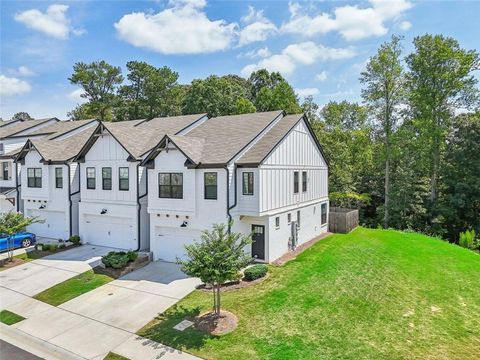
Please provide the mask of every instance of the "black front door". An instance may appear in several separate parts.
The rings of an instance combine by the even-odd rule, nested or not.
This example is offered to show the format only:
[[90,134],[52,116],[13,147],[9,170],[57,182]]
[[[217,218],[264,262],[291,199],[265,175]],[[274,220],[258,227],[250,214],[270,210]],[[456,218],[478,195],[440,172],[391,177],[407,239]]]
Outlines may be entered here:
[[265,226],[261,225],[252,225],[252,241],[253,239],[252,248],[252,257],[256,259],[263,260],[265,259]]

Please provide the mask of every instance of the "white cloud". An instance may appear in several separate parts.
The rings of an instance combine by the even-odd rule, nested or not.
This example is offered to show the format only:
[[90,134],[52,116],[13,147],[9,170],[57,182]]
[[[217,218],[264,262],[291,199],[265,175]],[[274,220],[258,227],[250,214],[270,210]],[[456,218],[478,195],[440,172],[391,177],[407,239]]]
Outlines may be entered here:
[[67,94],[67,97],[71,100],[79,104],[87,102],[87,99],[86,99],[80,96],[83,94],[84,94],[84,90],[80,88],[77,89]]
[[281,31],[285,32],[310,36],[336,31],[340,33],[343,38],[350,41],[357,40],[369,37],[385,35],[389,30],[385,25],[386,22],[398,19],[403,13],[413,6],[408,0],[396,0],[392,1],[384,0],[370,0],[371,7],[361,8],[357,5],[347,5],[335,8],[332,13],[320,13],[313,16],[306,12],[302,12],[302,7],[297,3],[289,5],[290,20],[282,25]]
[[295,92],[301,97],[314,96],[319,94],[319,89],[317,88],[305,88],[301,89],[295,89]]
[[271,53],[267,46],[262,48],[256,49],[249,51],[248,52],[239,54],[238,58],[249,58],[253,59],[258,58],[263,58],[271,56]]
[[408,21],[403,21],[399,24],[399,28],[404,31],[408,31],[412,26],[412,24]]
[[268,37],[274,34],[278,31],[277,27],[268,19],[264,15],[262,10],[255,10],[255,8],[249,5],[249,10],[248,14],[240,19],[244,22],[248,24],[240,31],[239,38],[239,46],[241,46],[255,42],[261,41],[265,41]]
[[23,80],[13,77],[8,77],[0,74],[0,95],[14,95],[26,93],[30,91],[31,87],[29,83]]
[[84,30],[78,29],[74,29],[70,24],[69,18],[67,18],[66,13],[69,7],[68,5],[58,4],[49,5],[45,13],[37,9],[31,9],[15,14],[15,20],[22,23],[27,27],[41,32],[49,36],[59,39],[67,39],[70,33],[77,35],[84,33]]
[[36,75],[31,69],[26,66],[20,66],[17,68],[8,70],[9,73],[15,76],[22,77],[28,77]]
[[152,14],[141,12],[136,12],[124,15],[114,26],[121,39],[135,46],[149,49],[159,53],[168,54],[188,54],[209,53],[226,49],[230,47],[236,38],[239,26],[235,23],[228,24],[225,20],[210,20],[203,9],[207,3],[203,0],[177,0],[169,2],[169,7],[157,13]]
[[281,53],[270,56],[261,60],[256,64],[250,64],[244,67],[241,71],[242,75],[247,76],[253,71],[264,68],[270,71],[277,71],[283,74],[290,74],[296,69],[298,65],[310,65],[317,61],[326,61],[350,58],[356,55],[352,48],[332,48],[326,47],[320,44],[316,44],[313,42],[309,41],[296,44],[292,44],[283,49]]
[[321,82],[326,80],[328,76],[327,72],[326,71],[322,71],[316,75],[315,78],[316,80],[321,81]]

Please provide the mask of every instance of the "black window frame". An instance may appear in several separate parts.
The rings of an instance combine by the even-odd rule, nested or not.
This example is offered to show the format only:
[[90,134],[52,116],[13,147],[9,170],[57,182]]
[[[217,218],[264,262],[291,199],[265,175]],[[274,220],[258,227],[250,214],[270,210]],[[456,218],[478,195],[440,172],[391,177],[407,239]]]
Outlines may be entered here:
[[299,171],[294,171],[293,176],[294,185],[293,190],[294,194],[298,194],[299,192]]
[[[27,187],[32,188],[42,188],[42,168],[27,168]],[[33,171],[33,176],[30,176],[30,171]]]
[[[183,173],[158,173],[158,194],[159,198],[178,199],[183,199]],[[172,180],[174,175],[179,177],[181,180],[181,184],[172,185]],[[168,175],[169,180],[169,184],[161,184],[161,177]],[[175,193],[174,189],[180,189],[179,196]],[[162,191],[162,189],[168,189],[166,197],[161,194],[165,194],[165,191]]]
[[[96,189],[96,168],[94,167],[87,167],[86,170],[86,188],[89,189]],[[93,170],[93,177],[89,177],[89,170]],[[92,183],[93,181],[93,185]]]
[[2,180],[11,180],[10,167],[10,165],[8,161],[2,161],[1,164]]
[[[108,191],[112,190],[112,168],[110,167],[102,167],[102,190],[104,190]],[[105,177],[104,171],[108,169],[110,177]],[[106,184],[106,179],[108,185],[108,179],[109,181],[109,186],[105,186]]]
[[[242,193],[243,195],[252,196],[254,195],[254,172],[249,171],[251,172],[242,172]],[[247,185],[247,188],[244,186]]]
[[[129,167],[119,167],[118,175],[119,185],[119,191],[129,191]],[[122,177],[122,173],[121,175],[122,170],[126,170],[126,178],[124,177]],[[126,183],[126,187],[124,186]]]
[[[63,188],[63,168],[61,167],[55,167],[55,188],[59,189]],[[59,174],[59,170],[60,172],[60,177]]]
[[322,203],[321,206],[321,224],[322,226],[327,224],[328,218],[327,214],[328,212],[328,207],[327,203]]
[[297,220],[296,218],[298,228],[300,228],[301,224],[301,211],[299,210],[297,210]]
[[[217,200],[218,198],[218,173],[216,172],[205,172],[204,175],[204,199],[209,200]],[[215,183],[214,185],[210,184],[207,184],[207,177],[213,175],[214,175]]]
[[287,224],[291,224],[291,220],[292,222],[291,217],[291,213],[288,213],[287,216]]
[[307,192],[307,171],[302,171],[302,192]]
[[280,217],[278,216],[276,217],[275,218],[275,229],[279,229],[280,227]]

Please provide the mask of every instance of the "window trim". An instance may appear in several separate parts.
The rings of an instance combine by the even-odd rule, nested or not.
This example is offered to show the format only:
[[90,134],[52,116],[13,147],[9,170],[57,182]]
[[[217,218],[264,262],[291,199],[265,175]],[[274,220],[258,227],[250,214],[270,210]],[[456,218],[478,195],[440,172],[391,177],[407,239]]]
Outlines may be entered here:
[[[204,199],[207,200],[217,200],[218,198],[218,173],[216,172],[204,172]],[[214,197],[207,197],[207,186],[210,187],[215,187],[215,193]],[[207,185],[207,175],[214,175],[215,177],[215,185]]]
[[[32,188],[42,188],[42,168],[27,168],[27,187]],[[29,173],[31,169],[33,172],[33,177],[29,176]],[[31,179],[33,180],[33,184],[31,186],[30,182],[30,178]],[[37,175],[37,170],[39,173],[39,175]]]
[[[112,168],[110,167],[102,167],[102,190],[104,190],[108,191],[112,190]],[[104,170],[109,170],[110,177],[105,177],[104,174]],[[110,184],[109,188],[106,188],[105,184],[105,180],[110,180]]]
[[[158,196],[159,198],[168,199],[183,199],[183,173],[181,172],[159,172],[158,175]],[[172,185],[172,175],[179,175],[181,179],[181,185]],[[161,185],[160,183],[160,179],[162,175],[169,175],[169,184],[167,185]],[[173,194],[173,190],[172,192],[174,186],[179,187],[181,187],[181,195],[180,197],[176,197],[172,196]],[[170,191],[169,192],[169,196],[162,196],[161,186],[169,187]]]
[[279,229],[280,227],[280,216],[276,216],[275,219],[275,229]]
[[[242,194],[248,196],[253,196],[254,194],[254,172],[252,171],[246,171],[242,172]],[[247,183],[247,188],[246,190],[245,187],[245,175],[247,175],[247,180],[246,185]],[[249,191],[249,186],[251,183],[251,191]],[[250,178],[251,176],[251,180],[250,182]]]
[[301,211],[299,210],[297,210],[297,215],[296,222],[299,229],[301,226]]
[[293,192],[294,194],[298,194],[299,192],[299,171],[294,171],[293,176]]
[[[59,189],[63,188],[63,168],[61,167],[55,167],[55,188]],[[60,177],[58,173],[60,169]],[[60,179],[60,183],[59,181]]]
[[307,171],[302,171],[302,192],[307,192]]
[[[94,167],[86,167],[86,189],[96,189],[96,168]],[[93,177],[89,177],[89,170],[93,170]],[[93,185],[92,187],[89,183],[89,180],[93,180]]]
[[287,216],[287,224],[290,225],[292,221],[291,218],[291,213],[288,213]]
[[[321,209],[320,213],[321,217],[321,226],[323,226],[327,224],[328,222],[328,206],[327,202],[321,204]],[[325,206],[325,214],[323,213],[323,209]],[[324,214],[325,216],[325,223],[323,220]]]
[[[118,177],[119,183],[118,185],[119,191],[129,191],[129,167],[119,167],[118,170]],[[121,175],[122,168],[127,170],[127,174],[126,178],[122,178]],[[126,179],[126,188],[122,188],[122,180],[125,181]]]

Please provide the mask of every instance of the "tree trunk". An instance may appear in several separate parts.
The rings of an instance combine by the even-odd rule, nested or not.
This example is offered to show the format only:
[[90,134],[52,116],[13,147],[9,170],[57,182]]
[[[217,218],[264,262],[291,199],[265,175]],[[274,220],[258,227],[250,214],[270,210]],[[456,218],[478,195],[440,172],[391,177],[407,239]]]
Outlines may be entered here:
[[217,302],[216,285],[214,284],[212,284],[212,294],[213,292],[214,303],[213,308],[214,312],[216,312],[217,306]]
[[217,316],[220,316],[221,303],[220,302],[220,285],[218,285],[217,290],[217,312],[216,310]]
[[389,226],[389,204],[390,198],[389,200],[390,188],[390,163],[389,156],[387,153],[387,158],[385,164],[385,189],[384,210],[384,228],[388,228]]
[[430,198],[432,206],[432,208],[434,207],[437,197],[437,182],[439,163],[439,151],[440,153],[438,141],[439,140],[435,139],[434,147],[432,157],[433,155],[432,171],[430,183]]

